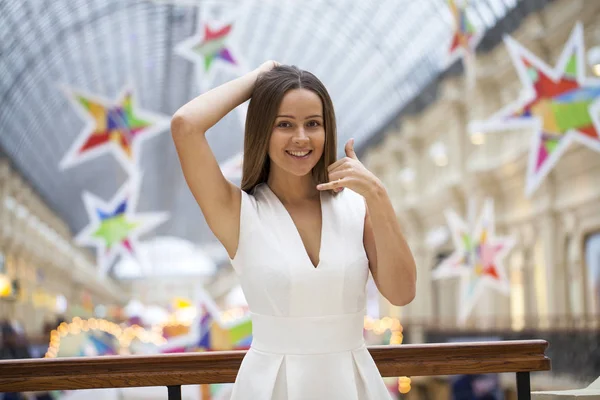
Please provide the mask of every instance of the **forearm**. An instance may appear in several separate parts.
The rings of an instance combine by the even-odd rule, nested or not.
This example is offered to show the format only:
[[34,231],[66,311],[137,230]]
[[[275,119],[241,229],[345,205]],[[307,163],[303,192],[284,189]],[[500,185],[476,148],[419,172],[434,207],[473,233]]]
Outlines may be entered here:
[[391,200],[382,184],[377,184],[374,188],[365,198],[369,212],[376,250],[376,263],[373,274],[383,295],[396,305],[408,304],[414,298],[416,285],[416,268],[413,256],[401,230]]
[[255,70],[217,87],[195,98],[181,107],[173,117],[173,121],[178,120],[195,131],[205,132],[213,126],[227,114],[235,108],[250,98],[259,72]]

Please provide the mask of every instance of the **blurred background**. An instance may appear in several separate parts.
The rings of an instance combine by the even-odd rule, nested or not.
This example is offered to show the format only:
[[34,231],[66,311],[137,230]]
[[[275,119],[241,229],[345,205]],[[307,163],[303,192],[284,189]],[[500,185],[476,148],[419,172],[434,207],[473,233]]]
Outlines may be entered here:
[[[417,262],[418,278],[417,297],[402,309],[388,304],[370,280],[365,335],[369,344],[445,342],[539,338],[549,340],[552,372],[532,374],[532,390],[581,388],[600,377],[600,2],[593,0],[309,0],[0,0],[0,353],[3,359],[206,351],[248,348],[252,338],[246,302],[225,251],[210,232],[183,178],[169,130],[170,116],[187,101],[272,59],[314,72],[326,85],[336,106],[340,158],[346,141],[355,137],[359,159],[384,182]],[[429,399],[515,398],[514,374],[386,379],[396,398]],[[208,132],[208,139],[227,178],[239,185],[246,104],[242,104]],[[37,394],[37,398],[164,398],[163,387]],[[229,384],[209,387],[184,386],[185,399],[228,399]]]

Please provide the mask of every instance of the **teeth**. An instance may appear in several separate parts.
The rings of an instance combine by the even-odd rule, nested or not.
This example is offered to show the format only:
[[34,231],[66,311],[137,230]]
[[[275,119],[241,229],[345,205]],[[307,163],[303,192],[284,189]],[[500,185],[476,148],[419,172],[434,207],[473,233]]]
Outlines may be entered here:
[[303,152],[298,152],[288,151],[288,153],[294,156],[301,157],[306,155],[310,152],[309,151]]

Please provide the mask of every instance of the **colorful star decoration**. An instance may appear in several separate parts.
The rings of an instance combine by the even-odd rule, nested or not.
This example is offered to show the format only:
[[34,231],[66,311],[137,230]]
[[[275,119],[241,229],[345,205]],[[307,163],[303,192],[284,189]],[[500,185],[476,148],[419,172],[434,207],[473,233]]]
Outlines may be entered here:
[[486,132],[510,129],[528,128],[534,130],[530,149],[527,170],[526,194],[530,196],[540,185],[572,142],[577,142],[600,153],[600,80],[585,77],[585,67],[583,29],[582,24],[577,24],[562,52],[556,66],[553,70],[537,57],[508,36],[505,41],[521,82],[525,89],[522,96],[486,121],[477,121],[470,123],[469,132]]
[[238,59],[234,57],[235,52],[232,48],[230,37],[233,28],[233,24],[224,25],[218,28],[212,27],[213,23],[201,22],[201,32],[190,38],[183,41],[176,46],[176,52],[185,58],[201,66],[202,73],[205,77],[214,74],[217,63],[221,67],[227,67],[234,69],[241,67]]
[[61,162],[60,167],[64,169],[111,151],[128,172],[135,168],[138,161],[143,141],[157,134],[169,130],[170,118],[140,110],[135,106],[133,91],[125,89],[115,102],[96,96],[65,89],[67,95],[81,117],[87,121],[86,125]]
[[494,208],[492,199],[486,199],[481,214],[474,227],[469,225],[452,210],[448,210],[445,214],[452,236],[455,251],[432,272],[432,279],[440,279],[460,277],[461,281],[460,290],[458,320],[459,324],[464,324],[475,306],[488,287],[495,289],[506,295],[510,294],[510,285],[502,261],[515,244],[514,238],[508,237],[495,237]]
[[139,214],[135,213],[139,191],[140,178],[132,178],[129,182],[122,186],[113,199],[107,204],[89,192],[83,192],[83,199],[86,210],[89,216],[90,222],[75,238],[75,242],[82,246],[93,246],[97,248],[97,262],[101,273],[105,275],[118,255],[130,256],[137,260],[143,267],[144,263],[136,249],[139,236],[153,229],[168,219],[168,213],[155,213]]
[[481,33],[477,31],[468,18],[466,10],[467,9],[468,1],[464,0],[448,0],[448,5],[452,15],[454,23],[454,27],[453,36],[449,50],[451,64],[457,58],[463,57],[473,54],[477,45],[480,41],[482,37]]
[[228,36],[232,28],[231,24],[214,31],[207,25],[205,25],[204,40],[193,47],[193,50],[204,57],[204,67],[207,72],[216,58],[235,65],[236,63],[225,43]]

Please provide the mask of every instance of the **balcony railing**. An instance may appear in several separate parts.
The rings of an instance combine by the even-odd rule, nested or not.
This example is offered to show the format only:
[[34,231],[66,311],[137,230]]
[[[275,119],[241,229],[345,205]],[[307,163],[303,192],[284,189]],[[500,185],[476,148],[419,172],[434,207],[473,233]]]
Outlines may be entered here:
[[[181,385],[228,383],[233,383],[246,351],[229,351],[177,354],[91,357],[0,361],[0,392],[13,392],[131,387],[166,386],[169,400],[181,399]],[[530,371],[550,371],[550,359],[544,356],[548,343],[542,340],[512,341],[388,346],[371,346],[369,350],[382,376],[387,377],[495,373],[515,372],[517,379],[517,393],[519,399],[530,399]]]

